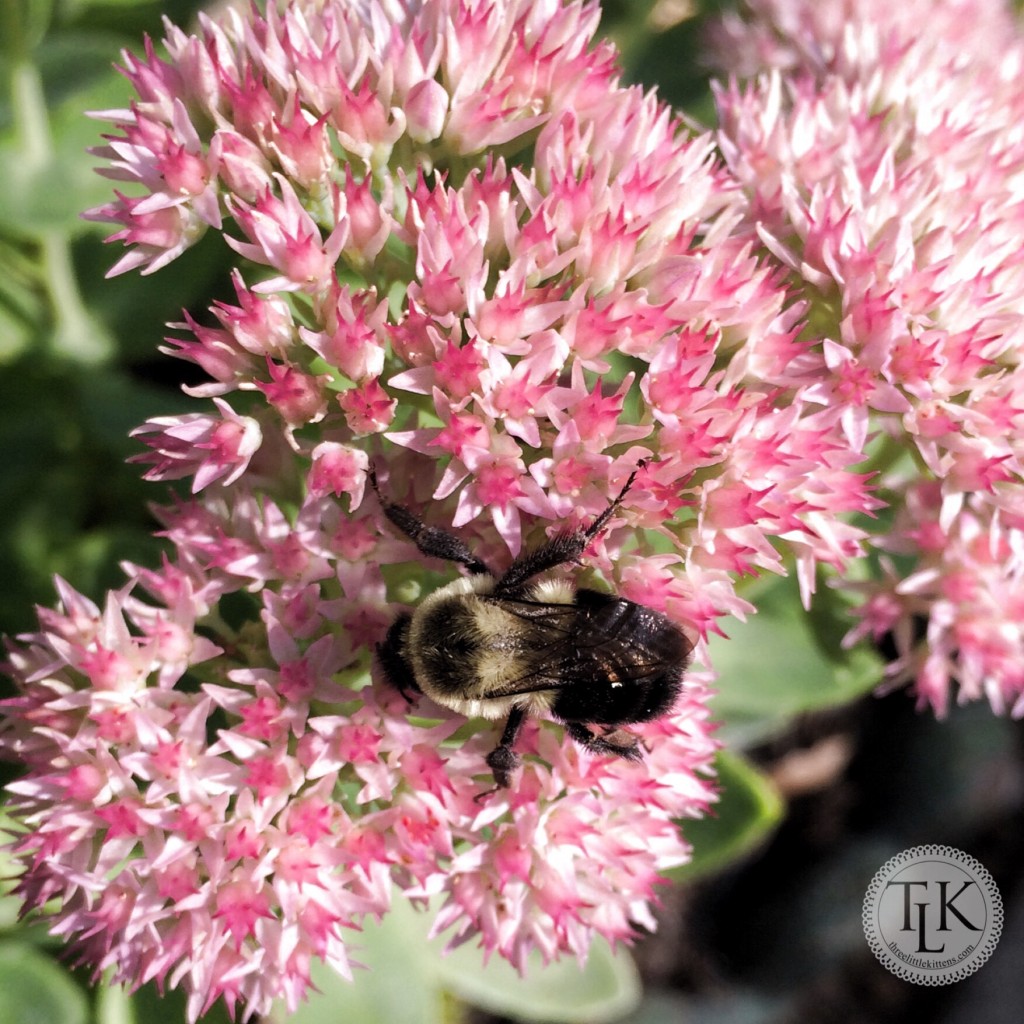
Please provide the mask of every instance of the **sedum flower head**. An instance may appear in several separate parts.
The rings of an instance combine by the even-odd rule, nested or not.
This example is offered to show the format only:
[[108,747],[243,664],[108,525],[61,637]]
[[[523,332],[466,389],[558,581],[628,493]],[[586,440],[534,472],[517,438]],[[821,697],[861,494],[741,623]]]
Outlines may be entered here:
[[[641,764],[581,752],[554,722],[532,722],[521,737],[524,766],[512,789],[486,795],[493,726],[456,717],[420,698],[413,709],[368,670],[399,602],[413,602],[442,578],[386,522],[366,480],[371,458],[390,499],[459,534],[498,570],[523,549],[601,514],[643,459],[635,485],[584,561],[621,595],[662,612],[688,629],[706,666],[705,641],[723,616],[752,610],[734,589],[741,577],[794,562],[808,601],[819,564],[841,567],[860,552],[864,533],[849,517],[878,507],[862,471],[864,426],[849,404],[830,400],[821,349],[801,334],[805,305],[791,303],[781,271],[757,258],[746,182],[717,161],[711,136],[693,136],[654,95],[621,85],[611,47],[593,40],[598,8],[571,1],[297,0],[266,12],[229,10],[190,36],[168,23],[164,54],[124,55],[124,71],[137,93],[99,152],[128,192],[91,215],[115,223],[128,251],[112,272],[158,270],[212,229],[238,254],[234,298],[178,325],[165,350],[203,368],[195,414],[152,419],[137,430],[149,479],[190,481],[191,495],[159,513],[172,553],[158,569],[128,566],[129,584],[99,607],[61,584],[62,603],[8,654],[19,693],[4,705],[0,749],[29,767],[13,790],[25,831],[15,841],[28,905],[55,901],[55,930],[76,942],[82,960],[127,982],[186,986],[193,1019],[220,997],[244,1015],[264,1014],[275,997],[294,1007],[306,991],[313,957],[349,973],[349,931],[400,896],[438,908],[434,930],[522,965],[527,952],[584,957],[594,935],[624,940],[650,919],[658,873],[689,858],[677,820],[702,814],[712,799],[706,673],[694,672],[673,714],[638,728],[646,754]],[[874,400],[839,341],[827,355],[855,394]]]
[[995,0],[949,0],[900,4],[753,0],[747,20],[733,18],[723,29],[725,61],[735,70],[763,72],[753,83],[719,88],[722,151],[750,201],[746,228],[782,262],[810,308],[807,337],[815,343],[799,371],[817,380],[804,394],[809,402],[842,407],[846,437],[885,469],[879,493],[896,511],[874,543],[881,554],[878,583],[854,588],[863,595],[862,623],[851,635],[893,639],[900,656],[888,669],[892,682],[912,681],[920,701],[943,714],[952,699],[988,698],[994,709],[1024,713],[1024,636],[1016,613],[1024,599],[1024,435],[1022,424],[1024,309],[1022,96],[1019,88],[1024,40],[1007,7]]

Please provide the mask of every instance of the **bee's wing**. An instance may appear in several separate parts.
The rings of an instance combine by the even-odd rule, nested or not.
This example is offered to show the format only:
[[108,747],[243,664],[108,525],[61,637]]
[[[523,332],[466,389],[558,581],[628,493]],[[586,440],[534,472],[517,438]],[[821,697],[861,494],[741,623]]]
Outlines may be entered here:
[[490,693],[490,697],[504,697],[537,692],[560,690],[581,684],[591,687],[603,685],[621,685],[641,682],[664,671],[665,663],[628,639],[629,630],[623,626],[624,619],[638,606],[617,599],[613,596],[586,592],[589,602],[600,609],[595,615],[582,614],[580,605],[504,598],[499,600],[504,611],[530,623],[534,643],[524,657],[524,671],[516,678]]
[[500,598],[495,600],[505,612],[531,624],[537,630],[538,635],[552,641],[569,636],[576,630],[579,617],[579,609],[573,604],[532,601],[523,599]]

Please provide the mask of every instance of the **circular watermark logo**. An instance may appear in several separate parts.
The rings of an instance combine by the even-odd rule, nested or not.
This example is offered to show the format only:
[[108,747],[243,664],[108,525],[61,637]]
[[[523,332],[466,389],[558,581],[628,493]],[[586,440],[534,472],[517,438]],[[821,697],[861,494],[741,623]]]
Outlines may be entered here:
[[865,935],[875,955],[888,970],[905,981],[932,986],[950,984],[970,976],[986,962],[996,947],[1002,929],[1003,911],[1000,894],[989,872],[974,858],[955,848],[930,845],[911,848],[890,859],[875,875],[865,895],[862,914]]

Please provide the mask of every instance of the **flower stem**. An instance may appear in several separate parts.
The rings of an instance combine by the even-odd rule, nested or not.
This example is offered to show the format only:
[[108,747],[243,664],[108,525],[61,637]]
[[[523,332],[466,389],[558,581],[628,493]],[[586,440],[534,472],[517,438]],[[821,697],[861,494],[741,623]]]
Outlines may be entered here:
[[[106,360],[113,353],[110,340],[86,307],[79,290],[72,259],[69,233],[63,227],[43,226],[36,236],[40,254],[38,276],[50,309],[53,328],[49,340],[52,351],[61,357],[92,364]],[[23,173],[29,176],[59,178],[52,171],[56,160],[43,86],[37,65],[27,57],[22,57],[11,68],[11,92],[15,131],[22,160]]]

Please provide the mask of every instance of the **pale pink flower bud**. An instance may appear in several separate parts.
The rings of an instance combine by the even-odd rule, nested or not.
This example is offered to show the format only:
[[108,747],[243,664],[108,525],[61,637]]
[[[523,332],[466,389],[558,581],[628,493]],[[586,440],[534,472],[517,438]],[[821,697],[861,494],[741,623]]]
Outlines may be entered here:
[[449,99],[448,94],[442,85],[434,79],[427,79],[417,84],[409,91],[404,106],[408,134],[416,141],[422,143],[431,142],[441,136],[448,107]]
[[356,507],[361,504],[369,459],[363,451],[344,445],[332,442],[323,442],[312,451],[312,465],[308,476],[310,493],[318,496],[328,494],[340,495],[346,493],[352,495],[352,506]]
[[349,379],[356,382],[379,376],[384,368],[385,350],[383,339],[386,314],[386,302],[374,303],[372,294],[365,293],[355,300],[347,288],[337,288],[323,306],[322,315],[326,330],[322,332],[313,332],[306,329],[299,330],[303,340],[333,366],[337,367]]
[[247,202],[252,203],[272,185],[271,167],[262,149],[246,137],[231,129],[219,129],[211,138],[209,153],[211,171],[218,176],[230,192]]
[[73,800],[87,805],[94,802],[107,785],[108,776],[92,763],[77,765],[69,771],[63,784],[69,797]]
[[236,307],[219,302],[214,305],[214,313],[223,326],[229,329],[234,340],[245,350],[256,355],[268,355],[285,353],[295,341],[295,323],[290,306],[279,296],[264,297],[247,289],[237,269],[232,275],[232,280],[240,305]]
[[132,432],[132,436],[141,436],[153,450],[152,454],[133,457],[133,461],[153,463],[153,468],[146,472],[147,479],[174,479],[193,475],[193,491],[197,492],[215,482],[226,486],[239,478],[262,443],[262,432],[257,421],[249,417],[239,416],[224,400],[214,399],[221,417],[197,414],[154,418]]
[[315,293],[325,290],[334,279],[334,265],[347,239],[348,225],[344,220],[336,225],[326,240],[288,181],[278,176],[281,193],[280,198],[268,190],[252,205],[235,198],[229,204],[236,221],[250,240],[246,243],[230,237],[225,238],[229,245],[242,255],[255,262],[273,267],[280,271],[281,276],[262,283],[257,290],[301,290]]
[[323,378],[314,377],[290,365],[276,363],[268,359],[267,365],[271,378],[270,382],[256,381],[256,385],[267,397],[268,402],[279,412],[286,423],[294,426],[317,421],[326,413],[326,399],[322,391]]
[[378,378],[372,378],[355,387],[342,392],[338,396],[337,400],[344,413],[349,427],[358,436],[381,432],[391,424],[397,403],[383,389]]
[[308,121],[296,98],[291,110],[286,112],[286,122],[276,119],[269,147],[277,156],[286,175],[307,190],[312,190],[324,184],[328,179],[335,159],[331,149],[328,133],[325,127],[326,115],[314,120],[310,114]]
[[128,226],[108,236],[107,241],[122,241],[135,247],[108,271],[107,276],[111,277],[139,267],[144,274],[152,273],[169,263],[205,233],[208,225],[195,213],[181,206],[168,206],[148,211],[141,209],[142,200],[120,196],[120,206],[101,207],[86,214],[89,219],[117,220]]
[[356,252],[363,261],[370,263],[379,255],[395,225],[390,214],[391,196],[390,180],[385,182],[385,196],[379,201],[374,193],[374,183],[369,175],[359,183],[351,176],[347,176],[344,186],[345,211],[350,231],[348,249]]

